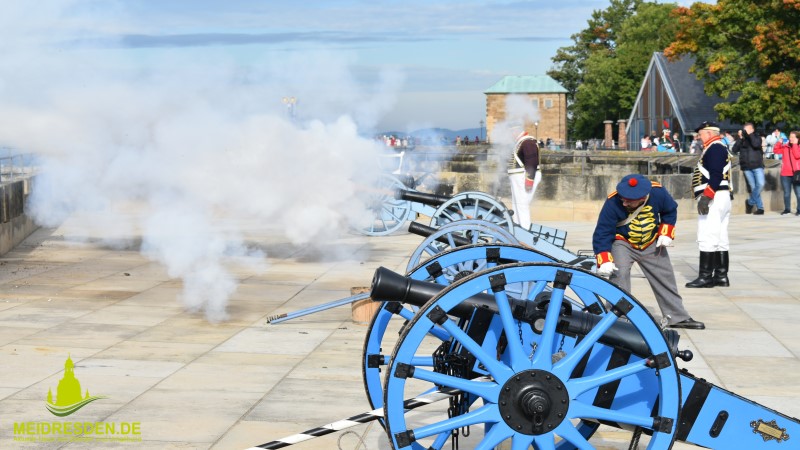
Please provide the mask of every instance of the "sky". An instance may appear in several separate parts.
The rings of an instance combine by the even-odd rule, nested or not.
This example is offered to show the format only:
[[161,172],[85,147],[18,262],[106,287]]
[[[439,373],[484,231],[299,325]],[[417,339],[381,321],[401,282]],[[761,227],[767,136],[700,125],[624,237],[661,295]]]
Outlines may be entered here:
[[[325,61],[332,58],[347,65],[341,69],[351,76],[361,92],[340,101],[366,104],[372,117],[357,117],[360,126],[366,129],[406,131],[430,126],[454,129],[478,127],[486,106],[483,92],[506,75],[543,75],[552,65],[551,59],[558,48],[571,44],[570,36],[584,28],[593,11],[608,8],[609,0],[516,1],[412,0],[393,1],[349,0],[258,1],[254,0],[176,0],[162,1],[114,0],[110,1],[79,2],[64,11],[62,26],[71,28],[75,44],[117,54],[132,64],[174,57],[205,60],[212,64],[233,61],[246,65],[265,60],[278,70],[283,65],[297,65],[297,59],[307,59],[307,71],[325,71]],[[326,86],[310,87],[310,83],[333,83],[318,74],[287,71],[284,91],[273,100],[279,104],[283,97],[296,97],[295,113],[305,117],[313,115],[318,104],[310,97]]]
[[[227,320],[229,302],[243,274],[268,271],[269,249],[252,236],[269,229],[289,245],[315,250],[326,261],[352,256],[352,251],[329,244],[372,218],[369,197],[376,189],[384,146],[373,138],[378,131],[410,131],[427,127],[476,128],[483,117],[484,91],[506,74],[544,74],[556,49],[570,43],[569,36],[583,28],[593,9],[605,9],[605,1],[516,2],[420,1],[107,0],[0,0],[0,150],[37,155],[38,171],[25,211],[39,225],[55,229],[66,223],[72,224],[64,241],[92,241],[115,248],[137,250],[183,284],[178,299],[189,314],[203,314],[212,323]],[[523,117],[535,113],[522,108],[511,108]],[[282,100],[295,98],[293,111]]]

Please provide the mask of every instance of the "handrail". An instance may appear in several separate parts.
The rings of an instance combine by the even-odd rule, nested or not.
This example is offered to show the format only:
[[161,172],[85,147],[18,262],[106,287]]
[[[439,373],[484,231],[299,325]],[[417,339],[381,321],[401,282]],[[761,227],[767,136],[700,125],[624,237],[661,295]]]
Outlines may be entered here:
[[16,149],[5,147],[0,147],[0,154],[6,154],[0,157],[0,183],[10,182],[27,176],[34,172],[35,164],[35,155],[31,153],[12,153]]

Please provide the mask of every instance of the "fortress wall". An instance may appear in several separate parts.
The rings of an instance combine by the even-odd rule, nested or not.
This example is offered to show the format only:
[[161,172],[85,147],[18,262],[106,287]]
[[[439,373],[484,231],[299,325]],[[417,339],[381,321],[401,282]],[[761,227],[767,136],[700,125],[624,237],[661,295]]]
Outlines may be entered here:
[[30,191],[33,178],[30,177],[0,184],[0,255],[4,254],[21,242],[38,228],[31,218],[25,214],[25,201]]

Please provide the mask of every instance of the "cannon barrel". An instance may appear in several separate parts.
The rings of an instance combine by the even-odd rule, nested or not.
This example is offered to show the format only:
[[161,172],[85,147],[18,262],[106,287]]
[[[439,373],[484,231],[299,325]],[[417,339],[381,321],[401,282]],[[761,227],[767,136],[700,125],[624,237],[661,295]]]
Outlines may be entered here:
[[449,201],[452,197],[445,196],[434,194],[425,193],[417,191],[399,189],[395,191],[395,197],[396,199],[409,201],[437,207]]
[[[442,285],[411,279],[380,266],[373,276],[370,297],[375,301],[395,301],[421,307],[446,287]],[[650,357],[651,353],[646,343],[634,325],[626,321],[618,321],[598,340],[607,345],[624,349],[642,357]],[[566,322],[566,333],[577,335],[586,335],[601,320],[601,316],[585,312],[573,310],[569,315],[562,315],[560,321]],[[450,310],[448,314],[461,318],[470,318],[475,308],[485,308],[497,313],[498,309],[494,296],[487,294],[478,294],[467,299]],[[676,355],[679,334],[673,330],[665,330],[663,333],[672,353]],[[528,301],[511,299],[511,308],[513,312],[516,306],[521,306],[524,310]],[[525,318],[516,317],[525,322]]]
[[[409,232],[423,237],[429,237],[438,230],[433,227],[427,226],[418,222],[410,222],[408,229]],[[474,243],[470,239],[452,234],[450,236],[456,246],[466,246]],[[435,241],[450,245],[447,237],[441,236]]]

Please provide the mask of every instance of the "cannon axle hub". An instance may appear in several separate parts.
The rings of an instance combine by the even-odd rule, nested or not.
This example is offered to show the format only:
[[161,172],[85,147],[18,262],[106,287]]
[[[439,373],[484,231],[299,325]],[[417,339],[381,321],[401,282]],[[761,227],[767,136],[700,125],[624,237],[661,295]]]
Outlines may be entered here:
[[547,371],[533,369],[520,372],[513,376],[503,385],[499,399],[499,410],[506,424],[514,431],[529,435],[538,435],[551,432],[565,419],[569,406],[569,395],[566,388],[559,378]]

